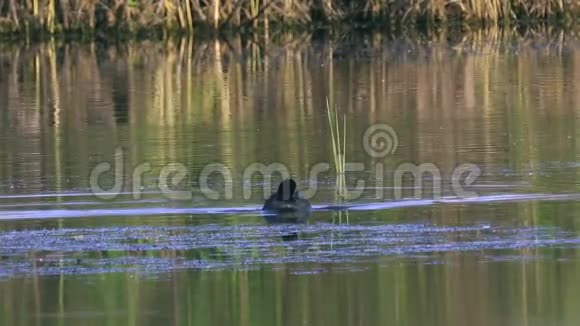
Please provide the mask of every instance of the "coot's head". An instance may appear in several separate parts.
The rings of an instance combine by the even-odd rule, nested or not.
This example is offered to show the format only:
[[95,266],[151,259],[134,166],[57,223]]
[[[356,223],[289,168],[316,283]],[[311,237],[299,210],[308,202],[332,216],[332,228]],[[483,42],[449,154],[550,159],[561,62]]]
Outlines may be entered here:
[[281,182],[278,188],[276,198],[277,196],[277,200],[284,201],[289,201],[295,199],[295,194],[297,185],[295,181],[292,179],[285,179],[285,180]]

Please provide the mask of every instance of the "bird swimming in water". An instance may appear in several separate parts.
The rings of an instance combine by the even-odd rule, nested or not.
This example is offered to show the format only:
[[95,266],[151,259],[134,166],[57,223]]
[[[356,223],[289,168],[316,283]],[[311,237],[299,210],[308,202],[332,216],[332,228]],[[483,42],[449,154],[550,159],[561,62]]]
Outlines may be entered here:
[[271,195],[266,201],[263,207],[263,210],[276,213],[275,220],[270,222],[286,222],[291,220],[298,221],[304,221],[310,216],[311,208],[311,203],[306,199],[302,198],[297,188],[296,182],[292,179],[285,179],[278,187],[277,192]]

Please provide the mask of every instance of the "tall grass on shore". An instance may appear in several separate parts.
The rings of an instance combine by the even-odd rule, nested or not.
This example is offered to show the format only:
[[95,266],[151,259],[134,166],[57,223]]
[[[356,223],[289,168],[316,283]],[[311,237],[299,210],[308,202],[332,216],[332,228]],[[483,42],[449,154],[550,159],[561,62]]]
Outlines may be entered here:
[[376,25],[435,24],[453,20],[468,22],[493,24],[516,20],[535,20],[558,19],[570,21],[580,17],[580,1],[572,0],[396,0],[389,1],[375,0],[354,1],[350,0],[26,0],[0,0],[0,33],[44,31],[50,33],[57,33],[65,31],[82,31],[87,33],[116,30],[134,31],[153,30],[190,32],[199,27],[214,29],[248,27],[263,27],[267,29],[269,25],[288,26],[317,26],[343,22],[350,26]]

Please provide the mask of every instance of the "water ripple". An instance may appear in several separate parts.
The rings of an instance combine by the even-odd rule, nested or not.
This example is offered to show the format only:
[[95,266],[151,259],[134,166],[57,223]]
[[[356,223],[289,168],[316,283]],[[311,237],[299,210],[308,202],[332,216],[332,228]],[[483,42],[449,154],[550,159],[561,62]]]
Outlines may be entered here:
[[[235,214],[261,211],[261,205],[255,205],[232,207],[187,207],[183,208],[169,207],[142,207],[132,208],[118,207],[114,208],[68,209],[48,209],[34,210],[26,208],[40,205],[37,203],[22,203],[19,210],[0,210],[0,220],[52,219],[57,218],[73,218],[119,216],[145,216],[168,215],[202,215],[225,214]],[[342,205],[328,204],[313,205],[313,209],[318,211],[335,210],[370,211],[440,205],[497,203],[531,201],[567,201],[580,200],[580,193],[571,193],[569,194],[506,194],[490,195],[466,198],[450,197],[445,197],[438,199],[408,199],[392,201],[365,203],[355,203]],[[107,202],[83,202],[88,206],[103,206],[112,204]],[[143,200],[134,202],[142,205],[146,203],[157,203],[157,200]],[[57,205],[72,207],[76,205],[69,203],[58,203]],[[114,204],[116,205],[133,203],[130,200]],[[0,206],[0,208],[9,208],[15,205],[10,203],[9,206]]]

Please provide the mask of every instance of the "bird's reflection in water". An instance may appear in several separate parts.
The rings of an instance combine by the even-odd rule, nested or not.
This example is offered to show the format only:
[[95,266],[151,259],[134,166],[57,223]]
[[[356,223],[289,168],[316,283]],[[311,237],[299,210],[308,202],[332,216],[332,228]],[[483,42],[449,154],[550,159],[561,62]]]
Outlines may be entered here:
[[291,233],[283,234],[281,237],[282,240],[285,241],[294,241],[299,239],[299,233],[297,232],[289,232]]
[[310,211],[293,211],[289,212],[282,212],[272,213],[264,215],[265,220],[271,225],[283,225],[285,226],[282,231],[281,239],[284,241],[294,241],[299,239],[300,235],[299,228],[300,230],[300,225],[306,224],[310,216]]

